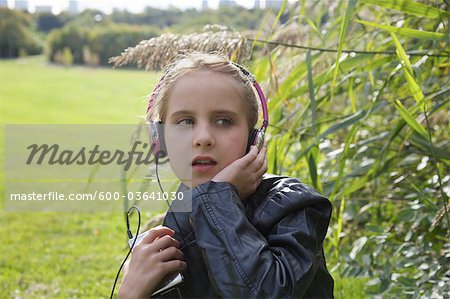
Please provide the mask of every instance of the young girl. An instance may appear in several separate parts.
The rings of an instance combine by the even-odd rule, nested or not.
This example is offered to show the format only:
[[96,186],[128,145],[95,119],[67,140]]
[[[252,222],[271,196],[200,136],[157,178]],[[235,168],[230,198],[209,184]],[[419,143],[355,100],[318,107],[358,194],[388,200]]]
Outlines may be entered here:
[[[192,169],[192,181],[181,181],[192,189],[192,212],[184,213],[168,212],[164,221],[164,226],[151,229],[141,243],[135,247],[119,291],[119,298],[147,298],[165,278],[179,272],[183,272],[184,282],[177,287],[177,292],[166,294],[170,297],[178,295],[187,298],[290,298],[294,297],[323,298],[333,297],[333,280],[327,270],[322,247],[331,215],[331,203],[312,188],[292,178],[265,174],[267,170],[266,149],[253,146],[248,149],[249,136],[258,121],[258,99],[245,71],[221,55],[198,53],[192,53],[183,56],[167,69],[149,113],[150,119],[164,124],[189,127],[192,131],[192,157],[186,158]],[[171,136],[165,136],[169,159],[171,155]]]

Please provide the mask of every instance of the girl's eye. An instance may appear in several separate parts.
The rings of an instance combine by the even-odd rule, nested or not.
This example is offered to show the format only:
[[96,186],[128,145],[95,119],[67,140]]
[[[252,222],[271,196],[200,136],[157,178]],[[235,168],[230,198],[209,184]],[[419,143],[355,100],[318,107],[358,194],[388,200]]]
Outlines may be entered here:
[[228,126],[233,124],[233,121],[231,119],[225,118],[221,118],[216,121],[216,124],[224,126]]
[[185,125],[185,126],[189,125],[193,125],[194,123],[195,122],[191,119],[182,119],[176,122],[177,125]]

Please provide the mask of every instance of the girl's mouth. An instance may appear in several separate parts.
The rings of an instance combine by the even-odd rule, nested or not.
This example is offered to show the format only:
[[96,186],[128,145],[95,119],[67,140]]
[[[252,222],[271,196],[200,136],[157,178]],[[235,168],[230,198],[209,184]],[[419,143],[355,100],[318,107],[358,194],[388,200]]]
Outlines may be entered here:
[[195,157],[192,161],[192,168],[194,171],[205,172],[206,172],[214,168],[215,165],[217,165],[217,162],[213,159],[211,157],[205,156],[197,156],[199,157]]

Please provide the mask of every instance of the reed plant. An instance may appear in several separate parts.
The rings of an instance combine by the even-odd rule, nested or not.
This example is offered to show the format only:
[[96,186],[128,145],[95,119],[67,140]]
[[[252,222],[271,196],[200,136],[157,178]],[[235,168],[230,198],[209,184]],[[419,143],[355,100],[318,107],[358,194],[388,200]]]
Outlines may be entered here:
[[[450,96],[449,74],[450,68],[449,1],[375,0],[308,1],[302,0],[290,5],[286,0],[279,11],[267,11],[259,31],[242,34],[223,29],[185,36],[167,35],[143,43],[112,60],[118,64],[134,60],[149,69],[158,68],[188,46],[189,50],[224,51],[233,59],[248,65],[261,83],[268,97],[271,123],[268,133],[269,172],[288,174],[310,184],[330,198],[334,207],[333,218],[325,245],[331,271],[342,276],[368,276],[366,291],[370,294],[412,297],[437,297],[450,295],[450,201],[450,145]],[[278,21],[282,14],[290,14],[289,23],[280,26]]]

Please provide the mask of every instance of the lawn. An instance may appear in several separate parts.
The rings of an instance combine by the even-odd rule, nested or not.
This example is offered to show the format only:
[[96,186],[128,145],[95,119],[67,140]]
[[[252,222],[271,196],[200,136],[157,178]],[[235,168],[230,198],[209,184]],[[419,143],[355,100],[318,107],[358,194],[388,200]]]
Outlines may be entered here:
[[[122,213],[61,213],[7,212],[2,209],[0,213],[0,243],[2,253],[0,257],[0,298],[18,297],[29,298],[82,298],[91,297],[96,298],[109,296],[111,286],[117,269],[125,253],[126,237]],[[145,111],[147,94],[151,91],[151,87],[157,76],[142,71],[114,70],[105,68],[65,67],[48,65],[43,56],[16,60],[0,61],[1,134],[0,155],[2,170],[4,163],[4,124],[136,124]],[[1,183],[1,206],[4,207],[4,185]],[[3,170],[0,174],[3,183],[4,177]]]
[[[94,298],[109,297],[111,287],[118,267],[126,252],[126,235],[122,213],[8,212],[4,210],[5,194],[3,183],[0,186],[1,201],[0,206],[0,242],[1,246],[0,265],[0,298]],[[146,98],[158,76],[141,71],[113,70],[106,68],[62,67],[47,64],[42,56],[15,60],[0,61],[1,136],[0,141],[0,163],[3,170],[4,162],[4,124],[136,124],[145,112]],[[336,298],[359,298],[364,296],[362,279],[339,279],[338,274],[333,273],[336,278]],[[0,179],[4,183],[4,172],[0,171]]]

